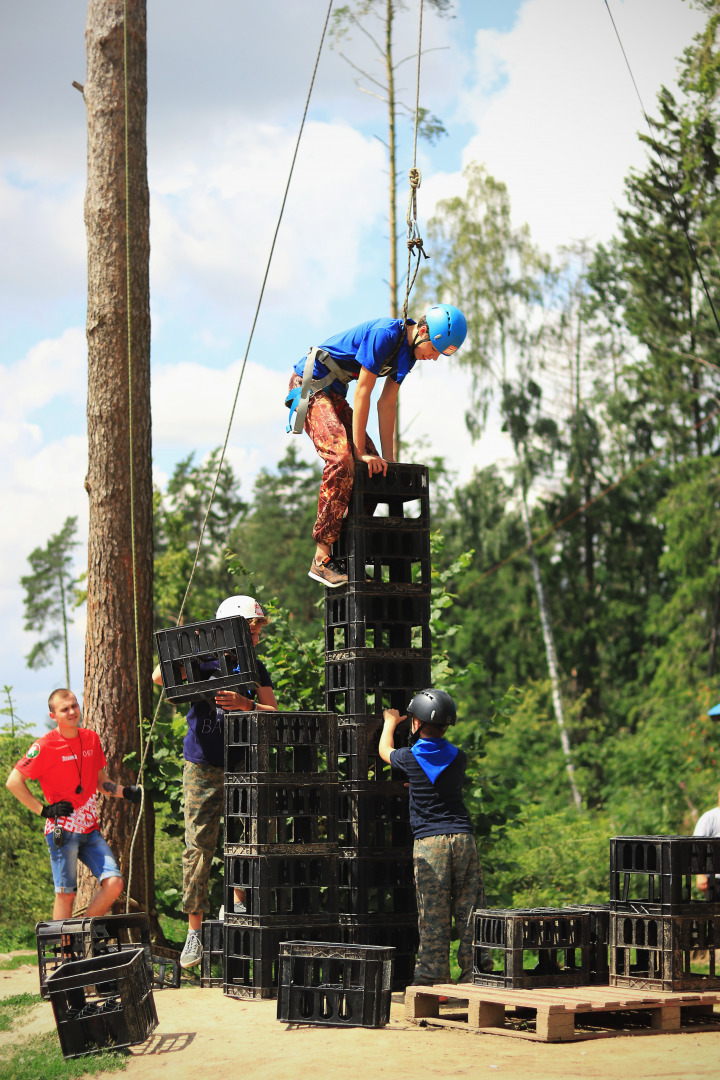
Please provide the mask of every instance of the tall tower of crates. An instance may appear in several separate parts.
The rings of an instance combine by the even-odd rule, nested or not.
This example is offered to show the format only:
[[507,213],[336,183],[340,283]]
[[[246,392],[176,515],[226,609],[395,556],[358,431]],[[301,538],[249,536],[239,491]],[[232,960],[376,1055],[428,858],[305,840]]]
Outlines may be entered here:
[[[396,708],[404,715],[412,695],[431,684],[430,599],[430,538],[428,474],[425,465],[391,464],[386,475],[369,477],[366,464],[357,464],[350,508],[332,555],[346,562],[349,583],[336,589],[326,589],[325,607],[326,649],[326,709],[338,717],[338,793],[337,802],[338,890],[340,936],[348,944],[395,945],[395,982],[403,987],[412,980],[417,939],[417,922],[407,790],[404,783],[377,754],[385,707]],[[396,729],[395,746],[405,745],[410,728],[407,722]]]

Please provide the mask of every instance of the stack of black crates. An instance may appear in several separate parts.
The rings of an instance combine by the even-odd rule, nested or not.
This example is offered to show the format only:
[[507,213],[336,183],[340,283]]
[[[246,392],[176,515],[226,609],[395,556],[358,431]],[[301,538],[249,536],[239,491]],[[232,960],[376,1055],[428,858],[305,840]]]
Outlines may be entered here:
[[[413,694],[431,684],[429,491],[427,467],[400,463],[390,465],[386,474],[369,477],[366,464],[357,464],[349,511],[332,555],[347,565],[348,585],[326,590],[325,609],[326,654],[326,708],[338,717],[338,792],[337,807],[340,939],[350,945],[395,946],[394,986],[403,986],[412,981],[417,943],[417,921],[407,787],[377,755],[384,708],[397,708],[403,716]],[[396,730],[395,746],[406,744],[410,726],[407,722]]]
[[[666,991],[720,990],[720,973],[716,969],[715,950],[720,949],[720,838],[669,836],[639,836],[611,838],[610,950],[610,985]],[[699,874],[707,877],[707,888],[700,900],[692,897],[693,879]]]
[[327,713],[291,712],[235,712],[225,717],[225,781],[224,804],[225,840],[223,987],[225,995],[238,998],[263,998],[276,996],[278,983],[278,959],[281,943],[292,938],[318,942],[337,940],[337,853],[335,809],[337,796],[337,718]]

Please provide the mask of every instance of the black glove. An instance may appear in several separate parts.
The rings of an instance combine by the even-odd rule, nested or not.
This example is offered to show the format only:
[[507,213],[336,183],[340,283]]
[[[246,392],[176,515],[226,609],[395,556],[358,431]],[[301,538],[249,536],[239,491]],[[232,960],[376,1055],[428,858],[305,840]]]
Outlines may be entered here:
[[72,814],[74,809],[72,803],[66,799],[54,803],[43,806],[40,813],[45,818],[55,818],[68,816]]
[[137,804],[141,802],[142,795],[140,787],[134,785],[131,785],[123,787],[123,798],[135,804]]

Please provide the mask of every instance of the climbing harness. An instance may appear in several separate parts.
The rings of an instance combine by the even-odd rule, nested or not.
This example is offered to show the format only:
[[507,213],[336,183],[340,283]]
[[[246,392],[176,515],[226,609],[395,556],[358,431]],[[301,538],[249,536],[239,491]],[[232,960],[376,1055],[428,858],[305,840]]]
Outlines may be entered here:
[[[335,381],[340,381],[346,386],[355,378],[354,374],[340,367],[334,359],[325,351],[314,346],[307,352],[303,373],[301,386],[294,388],[288,393],[285,402],[290,411],[286,428],[286,433],[300,434],[303,430],[305,419],[311,396],[321,391]],[[312,379],[316,359],[329,370],[327,375],[318,379]]]
[[[336,381],[341,381],[345,387],[357,377],[356,373],[343,369],[334,358],[323,349],[314,346],[307,352],[301,385],[290,390],[285,399],[285,404],[290,410],[286,429],[286,433],[301,434],[303,430],[307,411],[312,396],[320,392]],[[404,321],[392,352],[384,362],[378,373],[380,378],[394,371],[393,365],[405,340],[406,325]],[[328,369],[328,374],[319,378],[313,378],[314,365],[316,360]]]

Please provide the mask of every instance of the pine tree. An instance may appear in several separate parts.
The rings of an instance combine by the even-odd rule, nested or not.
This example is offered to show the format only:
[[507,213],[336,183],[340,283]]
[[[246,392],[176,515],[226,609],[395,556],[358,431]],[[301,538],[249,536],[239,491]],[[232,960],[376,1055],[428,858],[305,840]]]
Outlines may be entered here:
[[67,517],[61,530],[50,538],[44,548],[37,547],[27,558],[33,572],[20,578],[20,583],[25,591],[25,630],[45,635],[33,647],[26,657],[27,666],[33,670],[51,665],[55,652],[62,648],[65,668],[65,687],[71,687],[68,639],[68,624],[72,622],[70,611],[74,597],[74,588],[78,581],[72,574],[73,550],[79,545],[76,539],[77,517]]

